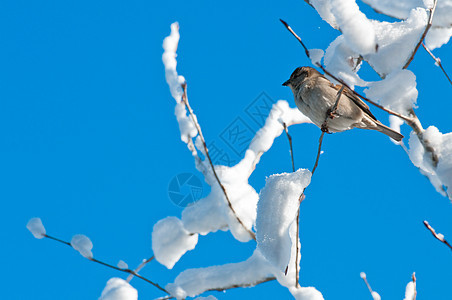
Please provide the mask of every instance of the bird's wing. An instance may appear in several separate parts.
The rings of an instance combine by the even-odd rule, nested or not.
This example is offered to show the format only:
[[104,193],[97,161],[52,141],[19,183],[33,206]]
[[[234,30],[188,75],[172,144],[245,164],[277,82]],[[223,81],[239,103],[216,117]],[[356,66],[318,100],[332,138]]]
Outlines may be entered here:
[[[367,104],[363,101],[357,96],[349,89],[346,87],[344,87],[343,93],[350,99],[362,110],[367,114],[373,119],[376,121],[377,121],[377,119],[371,112]],[[332,82],[331,84],[335,89],[339,91],[341,87],[341,85],[334,85]]]

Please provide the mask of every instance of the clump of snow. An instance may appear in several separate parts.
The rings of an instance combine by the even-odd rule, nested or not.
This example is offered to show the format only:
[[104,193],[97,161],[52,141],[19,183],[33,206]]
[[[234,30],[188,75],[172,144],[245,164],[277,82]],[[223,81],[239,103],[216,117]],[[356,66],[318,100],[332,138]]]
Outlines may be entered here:
[[117,265],[117,267],[123,269],[127,269],[129,268],[127,263],[126,263],[122,260],[120,260]]
[[377,48],[375,32],[372,24],[362,12],[360,11],[358,6],[354,0],[331,0],[331,10],[335,17],[335,19],[349,47],[354,50],[354,51],[363,55],[371,53],[375,53]]
[[364,91],[367,97],[379,103],[385,107],[400,113],[403,115],[408,115],[408,111],[413,108],[416,103],[418,92],[416,88],[416,77],[410,70],[398,70],[391,73],[383,80],[368,84],[369,88]]
[[373,300],[381,300],[381,297],[377,292],[373,291],[372,290],[371,294],[373,298]]
[[328,47],[325,53],[324,60],[325,65],[329,72],[336,75],[338,77],[343,80],[352,88],[356,85],[365,86],[366,82],[359,78],[357,71],[359,71],[361,64],[359,63],[359,59],[360,55],[352,50],[347,44],[343,35],[341,35],[332,42]]
[[362,279],[366,279],[366,273],[364,272],[360,272],[360,276]]
[[296,217],[299,204],[300,206],[299,198],[304,188],[310,184],[311,172],[305,169],[301,169],[293,173],[287,173],[271,175],[266,181],[266,186],[260,191],[260,198],[258,206],[258,216],[256,222],[256,235],[258,248],[266,259],[275,267],[282,272],[284,272],[289,263],[292,254],[291,248],[295,246],[298,241],[298,236],[293,241],[289,232],[292,225],[297,222]]
[[326,21],[329,25],[336,29],[339,29],[338,25],[336,21],[335,17],[331,11],[332,9],[332,5],[330,0],[309,0],[309,2],[315,9],[319,14],[322,19]]
[[312,64],[315,65],[319,63],[320,64],[322,59],[324,55],[324,51],[320,49],[309,49],[309,54]]
[[180,36],[179,33],[179,26],[177,22],[171,24],[171,32],[170,36],[166,37],[163,43],[164,52],[162,58],[165,68],[165,72],[166,80],[170,88],[171,93],[174,99],[178,102],[180,102],[182,97],[183,92],[181,84],[185,82],[182,76],[178,76],[176,69],[177,63],[176,57],[177,57],[176,51],[177,49]]
[[167,284],[165,288],[170,294],[178,299],[184,299],[187,297],[193,297],[211,289],[223,289],[237,285],[251,285],[263,280],[271,275],[269,265],[257,249],[252,256],[247,260],[243,262],[226,264],[219,266],[213,266],[205,268],[191,269],[186,270],[178,275],[173,283]]
[[428,48],[432,49],[439,48],[444,45],[448,43],[452,34],[452,24],[449,28],[445,27],[431,28],[428,33],[425,39],[425,43]]
[[35,238],[40,239],[44,238],[46,234],[46,231],[44,227],[40,218],[31,218],[27,224],[26,226],[28,230],[32,233]]
[[[452,34],[451,28],[452,28],[451,18],[452,12],[452,0],[438,0],[436,9],[433,18],[433,26],[429,31],[426,38],[426,42],[428,47],[433,49],[442,46],[443,42],[448,40]],[[397,1],[389,0],[363,0],[363,2],[367,3],[376,10],[384,14],[400,19],[407,19],[412,9],[419,7],[426,8],[430,8],[434,5],[432,0],[425,1],[419,0],[401,0]]]
[[170,270],[183,254],[184,254],[188,251],[194,249],[198,240],[198,235],[191,233],[185,229],[181,220],[175,217],[168,217],[161,220],[154,225],[152,236],[152,247],[156,260],[167,267]]
[[72,237],[71,242],[71,246],[76,250],[84,257],[88,259],[92,259],[93,255],[92,251],[93,245],[90,239],[86,236],[81,234],[77,234]]
[[374,70],[384,77],[388,74],[403,67],[411,55],[420,38],[424,32],[428,17],[425,9],[419,8],[411,11],[409,17],[404,21],[391,23],[387,22],[372,21],[376,33],[377,41],[379,48],[377,53],[364,55],[364,59],[371,65]]
[[442,134],[435,126],[431,126],[425,130],[423,134],[424,140],[428,142],[438,156],[438,164],[436,168],[432,164],[431,154],[425,150],[418,138],[414,133],[411,134],[409,142],[410,149],[409,150],[409,156],[413,164],[421,170],[421,172],[427,176],[435,187],[437,191],[452,200],[452,193],[450,193],[452,186],[452,133]]
[[128,282],[120,278],[112,278],[108,280],[108,281],[103,291],[99,300],[138,300],[138,293],[136,289],[131,286]]
[[405,296],[404,300],[414,300],[415,298],[415,286],[413,282],[411,280],[407,285],[406,287]]
[[189,139],[194,137],[198,134],[196,128],[191,118],[187,114],[185,105],[182,101],[183,90],[181,85],[186,82],[183,76],[179,76],[176,69],[177,63],[176,57],[177,57],[176,51],[177,49],[180,36],[179,33],[179,24],[176,22],[171,25],[171,35],[165,38],[163,44],[164,51],[162,58],[165,68],[165,72],[166,80],[170,88],[170,91],[173,97],[177,102],[175,110],[175,114],[178,121],[181,134],[181,138],[186,144]]
[[[401,131],[401,127],[404,123],[404,121],[398,117],[394,116],[395,115],[391,115],[389,116],[390,128],[400,133]],[[391,139],[395,144],[399,144],[400,143],[396,141],[392,139]]]

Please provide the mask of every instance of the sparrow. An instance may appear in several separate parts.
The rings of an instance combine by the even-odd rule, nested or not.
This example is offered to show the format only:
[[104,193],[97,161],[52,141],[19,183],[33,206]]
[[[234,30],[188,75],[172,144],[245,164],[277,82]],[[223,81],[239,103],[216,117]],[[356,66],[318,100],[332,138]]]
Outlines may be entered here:
[[[402,141],[403,135],[382,124],[376,118],[370,111],[368,106],[349,89],[344,87],[336,110],[332,111],[336,101],[338,92],[342,87],[339,85],[335,85],[319,72],[311,67],[299,67],[293,72],[288,80],[283,83],[283,86],[288,86],[292,90],[297,108],[305,115],[316,125],[324,131],[329,132],[340,132],[356,128],[375,130],[383,133],[396,141]],[[327,124],[325,121],[328,115],[328,119]]]

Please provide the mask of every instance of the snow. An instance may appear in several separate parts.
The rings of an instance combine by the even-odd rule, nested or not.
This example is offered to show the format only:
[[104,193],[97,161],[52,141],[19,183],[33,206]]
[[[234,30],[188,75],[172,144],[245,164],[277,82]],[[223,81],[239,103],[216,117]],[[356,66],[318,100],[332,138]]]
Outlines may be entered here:
[[76,250],[84,257],[88,259],[92,259],[93,255],[92,251],[93,245],[90,239],[86,236],[81,234],[77,234],[72,237],[71,242],[71,246]]
[[330,0],[309,0],[309,3],[314,7],[321,17],[324,20],[334,28],[337,29],[339,28],[337,23],[335,17],[331,11],[332,9],[332,5]]
[[[291,250],[298,242],[298,237],[291,238],[293,234],[290,230],[296,228],[296,219],[299,202],[299,198],[304,188],[310,184],[311,173],[307,170],[301,169],[293,173],[287,173],[271,175],[266,181],[265,187],[261,190],[257,213],[258,215],[256,222],[256,234],[258,248],[266,259],[277,269],[281,272],[284,272],[290,261],[292,254]],[[288,269],[291,270],[291,265]]]
[[193,234],[185,229],[181,220],[175,217],[168,217],[161,220],[154,225],[152,235],[152,247],[156,260],[167,267],[170,270],[180,258],[184,254],[188,251],[194,249],[198,241],[198,234]]
[[[294,297],[301,300],[320,300],[324,297],[313,287],[303,287],[295,288],[295,258],[297,254],[296,243],[300,243],[296,234],[296,214],[299,203],[298,199],[302,191],[310,182],[311,172],[301,169],[295,172],[273,175],[266,180],[266,184],[259,195],[259,202],[257,210],[256,230],[257,248],[249,259],[243,262],[187,270],[178,275],[173,283],[168,284],[166,288],[176,299],[183,299],[187,297],[193,297],[211,289],[225,289],[237,285],[242,286],[253,285],[271,276],[275,276],[279,283],[287,287]],[[298,265],[300,257],[300,249],[298,249]],[[258,135],[255,142],[260,146]],[[288,271],[285,275],[285,270],[288,265]]]
[[251,285],[267,278],[270,274],[270,267],[259,251],[256,250],[252,256],[247,260],[243,262],[226,264],[225,265],[194,269],[189,269],[184,271],[178,275],[173,283],[168,284],[165,288],[170,294],[178,299],[183,299],[187,297],[193,297],[211,289],[224,289],[238,284],[242,285],[247,284]]
[[309,49],[309,53],[312,64],[315,65],[318,63],[321,63],[321,61],[324,55],[324,51],[321,49]]
[[413,282],[411,280],[407,285],[406,287],[405,296],[404,300],[414,300],[415,294],[415,286]]
[[373,291],[372,290],[371,294],[373,298],[373,300],[381,300],[381,298],[379,294],[377,292]]
[[420,8],[412,10],[407,20],[393,23],[376,21],[372,22],[374,26],[379,47],[378,52],[373,54],[364,55],[364,59],[375,69],[375,71],[384,77],[388,74],[403,67],[412,54],[414,48],[418,42],[424,31],[426,26],[428,17],[425,9]]
[[448,27],[445,27],[431,28],[428,33],[425,39],[425,43],[428,48],[431,49],[439,48],[444,45],[448,43],[452,34],[452,26]]
[[120,278],[112,278],[108,280],[108,281],[103,291],[99,300],[138,300],[138,293],[136,289],[132,287],[129,283],[124,280]]
[[[452,186],[452,133],[442,134],[435,126],[431,126],[425,130],[423,134],[425,140],[428,141],[438,155],[439,162],[436,168],[432,165],[431,155],[424,149],[417,136],[413,133],[411,134],[409,142],[410,149],[409,150],[409,156],[412,162],[416,167],[420,168],[421,172],[427,176],[438,192],[446,196],[447,195],[452,201],[452,194],[449,192]],[[449,193],[445,194],[447,190]]]
[[[327,49],[325,53],[324,62],[327,69],[338,77],[343,80],[353,89],[354,85],[365,86],[366,84],[356,73],[361,66],[357,64],[359,57],[359,55],[350,49],[347,44],[343,35],[341,35],[332,42]],[[334,80],[330,79],[331,81],[335,82]]]
[[[452,9],[452,0],[439,0],[433,18],[432,27],[427,34],[426,41],[427,46],[432,49],[438,48],[448,41],[452,34],[452,25],[451,21]],[[411,0],[396,1],[390,0],[362,0],[378,11],[390,16],[401,19],[407,19],[412,9],[418,7],[429,8],[433,6],[433,1]]]
[[415,106],[418,94],[416,87],[416,76],[410,70],[398,70],[391,73],[384,79],[380,81],[370,83],[365,91],[367,97],[379,103],[385,107],[395,111],[404,115],[408,115],[408,111]]
[[437,238],[443,242],[444,242],[444,235],[440,233],[438,233],[437,236]]
[[346,42],[352,50],[363,55],[371,53],[375,53],[377,48],[376,39],[374,28],[370,20],[368,20],[364,14],[360,11],[358,6],[354,0],[331,0],[331,10],[340,29],[344,37]]
[[46,234],[46,231],[44,227],[40,218],[31,218],[27,224],[26,227],[33,235],[35,238],[40,239],[44,238]]
[[217,300],[217,298],[211,295],[210,295],[206,297],[198,297],[193,300]]
[[164,51],[162,58],[165,68],[165,74],[166,80],[169,86],[172,97],[176,100],[177,104],[175,110],[175,114],[178,121],[181,134],[181,138],[185,143],[190,138],[197,136],[197,131],[190,117],[187,115],[185,105],[182,101],[183,90],[181,86],[185,81],[184,76],[179,76],[176,69],[177,63],[176,57],[177,57],[176,51],[177,49],[180,36],[179,33],[179,24],[176,22],[171,25],[171,35],[165,38],[163,44]]
[[361,272],[360,275],[361,278],[364,279],[366,278],[366,273],[365,272]]

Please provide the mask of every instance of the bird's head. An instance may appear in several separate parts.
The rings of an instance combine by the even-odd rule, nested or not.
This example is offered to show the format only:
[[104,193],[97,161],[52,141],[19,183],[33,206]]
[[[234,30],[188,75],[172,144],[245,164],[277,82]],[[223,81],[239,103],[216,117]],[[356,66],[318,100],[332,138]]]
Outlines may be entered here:
[[292,88],[296,87],[299,85],[307,78],[314,75],[320,75],[320,73],[316,70],[310,67],[299,67],[294,70],[289,79],[282,84],[284,86],[288,86]]

